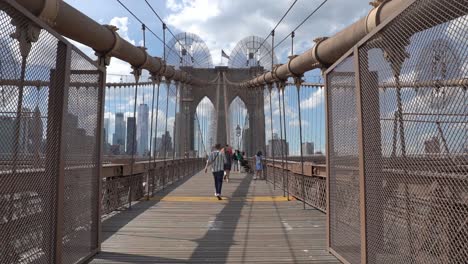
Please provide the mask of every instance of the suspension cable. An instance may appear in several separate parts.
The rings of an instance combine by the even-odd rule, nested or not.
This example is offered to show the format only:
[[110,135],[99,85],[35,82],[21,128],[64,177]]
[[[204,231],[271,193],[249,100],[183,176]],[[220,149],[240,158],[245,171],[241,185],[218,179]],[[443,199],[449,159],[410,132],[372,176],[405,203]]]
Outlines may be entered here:
[[277,23],[270,33],[266,36],[261,44],[260,44],[255,53],[259,51],[260,47],[264,44],[269,37],[273,35],[270,34],[275,31],[280,24],[296,3],[299,0],[295,0],[290,6],[286,12],[285,12],[281,18]]
[[[195,58],[181,42],[176,37],[172,31],[171,31],[169,27],[167,27],[168,32],[170,33],[179,45],[181,45],[181,47],[187,51],[187,52],[194,61],[193,60],[194,65],[197,61],[195,61]],[[148,6],[160,21],[161,23],[165,24],[165,23],[153,7],[147,0],[145,0],[145,1]],[[199,66],[202,66],[199,64],[198,62]]]
[[275,48],[282,44],[283,42],[293,34],[293,32],[297,31],[303,24],[323,6],[328,0],[324,0],[321,4],[312,11],[301,23],[297,26],[286,36],[279,42],[276,44]]
[[[178,54],[169,46],[168,46],[166,42],[162,39],[152,30],[149,27],[145,26],[145,29],[149,31],[152,35],[162,43],[163,43],[164,48],[166,46],[172,51],[176,54]],[[125,5],[119,0],[116,0],[119,4],[131,14],[140,24],[143,24],[147,25],[137,16]],[[179,58],[181,58],[180,56]]]
[[[324,0],[321,4],[312,11],[301,23],[297,26],[286,36],[273,47],[271,48],[276,48],[278,47],[296,31],[313,15],[329,0]],[[268,54],[266,54],[259,60],[261,60]]]

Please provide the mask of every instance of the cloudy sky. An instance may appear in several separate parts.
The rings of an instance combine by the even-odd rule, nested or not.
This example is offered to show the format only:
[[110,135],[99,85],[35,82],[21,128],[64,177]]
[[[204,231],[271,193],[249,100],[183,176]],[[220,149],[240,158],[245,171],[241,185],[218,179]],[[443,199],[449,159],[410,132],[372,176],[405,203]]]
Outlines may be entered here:
[[[210,50],[214,65],[227,65],[227,60],[221,61],[221,49],[230,55],[237,42],[245,37],[254,35],[265,38],[295,0],[233,0],[147,0],[174,33],[189,32],[196,34],[203,39]],[[354,1],[344,0],[329,0],[295,33],[294,50],[297,55],[313,46],[313,38],[332,35],[358,19],[366,15],[370,7],[367,0]],[[71,5],[101,24],[111,24],[117,26],[122,37],[136,45],[142,45],[141,23],[137,20],[115,0],[65,0]],[[290,12],[276,30],[276,44],[285,37],[315,9],[321,4],[323,0],[298,0]],[[149,29],[162,38],[162,24],[153,13],[144,0],[120,0],[142,20]],[[302,103],[306,119],[316,115],[323,115],[323,97],[322,90],[303,90]],[[117,59],[113,59],[108,69],[108,82],[132,81],[130,65]],[[295,115],[295,93],[286,93],[286,100],[291,101],[287,111],[290,142],[297,141],[298,124]],[[130,117],[131,103],[117,104],[111,95],[106,102],[106,115],[110,120],[109,139],[113,136],[113,114],[117,111],[130,112],[125,115]],[[312,126],[304,119],[303,126],[314,132],[305,134],[305,140],[316,142],[316,149],[323,150],[324,144],[323,126]],[[163,45],[158,39],[147,32],[146,45],[150,54],[162,57]],[[291,51],[291,41],[288,39],[275,51],[280,63],[285,63]],[[211,107],[206,99],[200,111],[200,120],[205,128],[210,126],[209,116],[202,115]],[[274,125],[273,132],[279,132],[279,108],[273,104]],[[306,81],[314,82],[320,80],[320,72],[312,71],[306,75]],[[74,43],[88,55],[93,56],[92,50],[78,43]],[[271,138],[270,121],[267,117],[266,121],[267,139]],[[173,124],[172,102],[167,116],[172,119],[169,125]],[[116,90],[108,92],[118,97],[120,92]],[[269,117],[269,109],[265,107],[265,114]],[[164,110],[158,117],[164,119]],[[164,128],[158,129],[158,134],[163,133]],[[300,146],[291,146],[297,152]],[[172,37],[168,33],[167,42]],[[125,109],[117,109],[119,105]]]
[[[174,33],[185,32],[191,32],[200,36],[206,43],[211,52],[214,65],[219,65],[221,61],[221,49],[225,50],[228,55],[239,40],[247,36],[256,35],[262,37],[266,37],[294,0],[235,0],[170,0],[166,1],[156,0],[148,0]],[[324,36],[330,36],[359,18],[365,16],[369,9],[368,0],[351,1],[347,0],[330,0],[296,32],[294,53],[300,53],[312,47],[314,38]],[[141,24],[135,19],[115,0],[66,0],[68,3],[93,19],[103,24],[113,24],[120,28],[119,32],[124,38],[137,45],[142,43]],[[277,41],[283,38],[318,6],[323,0],[299,0],[277,29],[276,34]],[[159,36],[162,37],[162,25],[143,0],[121,0],[131,10],[153,31]],[[162,43],[148,33],[147,44],[150,54],[157,56],[162,56]],[[109,73],[118,74],[127,74],[131,69],[126,65],[115,60],[109,69]],[[281,63],[285,62],[290,51],[290,40],[286,40],[278,49],[277,53]],[[92,54],[92,50],[82,47],[88,54]]]

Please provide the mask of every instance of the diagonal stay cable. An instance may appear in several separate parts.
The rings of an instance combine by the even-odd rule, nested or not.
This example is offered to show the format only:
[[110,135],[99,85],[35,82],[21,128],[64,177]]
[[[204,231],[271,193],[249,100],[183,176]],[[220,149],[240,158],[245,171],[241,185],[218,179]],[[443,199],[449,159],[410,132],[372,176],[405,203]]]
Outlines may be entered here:
[[277,23],[276,25],[265,38],[261,44],[259,46],[256,51],[257,52],[259,51],[260,47],[264,46],[263,45],[272,34],[284,19],[296,3],[299,0],[295,0],[290,6],[283,16],[281,18]]
[[[191,58],[195,59],[195,58],[188,50],[179,40],[167,25],[162,19],[150,3],[146,0],[145,1],[148,6],[160,21],[161,23],[166,24],[166,28],[170,34],[171,34],[178,44],[182,46],[183,50],[184,48],[190,56]],[[194,59],[194,63],[196,62]],[[198,62],[199,66],[202,66],[199,64]]]
[[143,25],[145,25],[146,29],[147,30],[162,43],[172,51],[176,54],[178,53],[176,52],[169,46],[153,31],[139,18],[124,4],[119,0],[115,0],[125,9],[138,21]]
[[[313,15],[329,0],[324,0],[321,4],[314,9],[301,23],[297,26],[286,36],[273,47],[273,50],[279,46],[287,39],[296,31]],[[266,55],[270,55],[269,54],[265,54],[260,60],[264,58]]]

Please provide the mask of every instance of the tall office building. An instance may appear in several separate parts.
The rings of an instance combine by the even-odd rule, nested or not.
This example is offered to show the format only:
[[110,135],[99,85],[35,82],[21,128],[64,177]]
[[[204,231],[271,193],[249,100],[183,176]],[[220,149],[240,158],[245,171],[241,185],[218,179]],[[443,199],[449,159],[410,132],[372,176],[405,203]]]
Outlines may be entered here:
[[440,143],[438,138],[436,137],[432,137],[432,138],[425,141],[424,144],[424,150],[426,154],[436,154],[441,153]]
[[[135,130],[135,118],[133,117],[128,117],[127,120],[127,133],[126,152],[129,156],[130,155],[132,154],[132,148],[133,150],[133,154],[135,154],[137,153],[137,144],[138,140],[136,140],[134,136]],[[134,141],[135,139],[135,143]]]
[[125,144],[125,127],[124,114],[120,112],[115,114],[115,132],[113,138],[113,145],[119,145],[119,149],[123,151]]
[[148,125],[149,113],[149,108],[147,104],[140,104],[138,107],[138,112],[137,119],[138,123],[137,130],[137,138],[138,146],[137,150],[140,155],[146,155],[149,149],[148,142],[149,127]]
[[279,138],[277,133],[273,133],[273,139],[268,140],[268,143],[266,147],[267,155],[269,157],[275,156],[275,158],[278,158],[289,154],[289,146],[286,140],[285,139],[281,139]]
[[161,137],[154,137],[153,140],[153,155],[157,157],[159,157],[161,155],[161,151],[162,139]]
[[162,135],[161,139],[161,143],[159,148],[158,151],[164,155],[164,151],[166,151],[168,153],[172,152],[172,138],[169,132],[167,131]]
[[104,118],[104,131],[103,129],[104,134],[103,137],[104,141],[104,145],[106,145],[108,142],[109,144],[108,140],[108,136],[110,123],[110,119],[108,118]]
[[302,143],[302,151],[304,156],[310,156],[314,154],[314,143],[312,142],[306,142]]

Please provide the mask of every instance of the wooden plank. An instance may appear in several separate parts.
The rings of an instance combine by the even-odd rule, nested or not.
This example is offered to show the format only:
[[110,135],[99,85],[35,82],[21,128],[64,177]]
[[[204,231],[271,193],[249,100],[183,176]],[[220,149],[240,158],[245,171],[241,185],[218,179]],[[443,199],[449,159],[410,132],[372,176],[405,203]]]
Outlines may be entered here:
[[102,226],[103,238],[102,250],[91,263],[95,264],[128,263],[341,263],[326,249],[325,228],[326,215],[319,211],[311,208],[303,211],[301,202],[284,200],[281,190],[273,190],[273,186],[263,181],[254,181],[251,175],[232,173],[229,183],[223,183],[223,195],[226,199],[219,201],[214,197],[213,178],[211,174],[198,173],[174,189],[168,189],[156,195],[155,199],[148,201],[142,201],[134,205],[131,210],[123,211],[104,221]]

